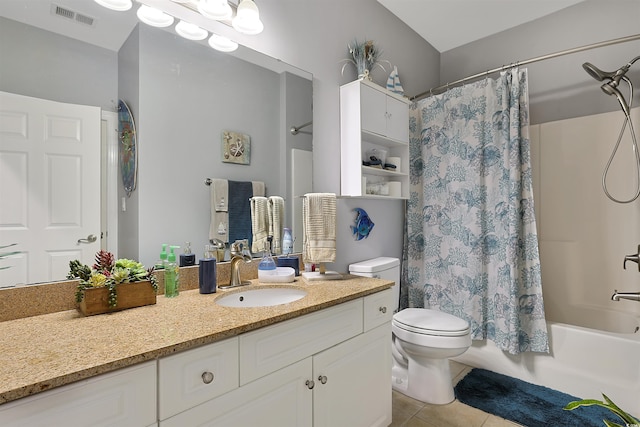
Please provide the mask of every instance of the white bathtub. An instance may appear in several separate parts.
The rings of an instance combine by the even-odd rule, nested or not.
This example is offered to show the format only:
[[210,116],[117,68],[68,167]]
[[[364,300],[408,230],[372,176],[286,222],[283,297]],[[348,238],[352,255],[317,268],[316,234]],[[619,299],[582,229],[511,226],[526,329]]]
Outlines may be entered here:
[[594,309],[581,313],[581,319],[588,321],[603,320],[604,327],[612,331],[621,328],[627,333],[619,333],[593,329],[556,322],[547,322],[549,334],[550,354],[526,353],[515,356],[502,352],[491,341],[474,341],[472,346],[467,352],[453,360],[472,366],[486,369],[564,392],[582,398],[593,398],[601,400],[603,392],[619,406],[636,417],[640,417],[640,332],[636,332],[640,322],[638,318],[626,313],[607,312]]

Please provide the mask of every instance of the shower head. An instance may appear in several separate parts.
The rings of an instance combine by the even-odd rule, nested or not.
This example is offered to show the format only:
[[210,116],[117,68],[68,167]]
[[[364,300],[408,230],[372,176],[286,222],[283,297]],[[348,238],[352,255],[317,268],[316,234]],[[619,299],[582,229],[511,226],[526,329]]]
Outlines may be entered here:
[[640,56],[637,56],[622,67],[614,71],[608,72],[601,70],[589,62],[583,63],[583,68],[590,76],[599,81],[609,80],[602,84],[601,88],[607,95],[615,95],[619,102],[627,118],[629,118],[630,110],[630,106],[620,92],[618,86],[621,80],[626,81],[630,88],[631,94],[633,94],[633,87],[631,81],[625,76],[632,64],[639,60],[640,60]]
[[606,78],[611,79],[615,76],[616,72],[607,72],[603,71],[596,67],[592,63],[587,62],[582,64],[583,68],[590,76],[599,81],[603,81]]

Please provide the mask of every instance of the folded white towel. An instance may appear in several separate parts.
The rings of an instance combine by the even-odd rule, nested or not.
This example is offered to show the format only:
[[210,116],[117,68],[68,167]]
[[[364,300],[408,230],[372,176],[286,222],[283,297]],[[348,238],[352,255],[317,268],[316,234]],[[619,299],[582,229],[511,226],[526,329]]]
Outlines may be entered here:
[[210,224],[209,239],[219,239],[225,242],[228,240],[228,181],[225,179],[213,179],[210,188],[211,220]]
[[303,262],[310,263],[335,262],[336,257],[336,195],[333,193],[307,193],[303,199]]
[[268,206],[268,200],[266,197],[258,196],[254,196],[251,200],[251,209],[252,239],[251,252],[256,253],[264,251],[268,248],[268,239],[267,241],[269,227]]
[[269,235],[273,236],[272,244],[274,254],[282,254],[282,232],[284,224],[284,199],[279,196],[271,196],[268,199]]

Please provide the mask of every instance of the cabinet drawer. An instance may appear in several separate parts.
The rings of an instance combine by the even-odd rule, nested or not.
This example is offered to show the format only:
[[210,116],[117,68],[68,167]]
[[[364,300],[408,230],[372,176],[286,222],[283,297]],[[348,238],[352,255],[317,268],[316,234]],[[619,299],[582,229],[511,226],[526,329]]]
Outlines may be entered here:
[[159,389],[159,416],[161,420],[167,418],[238,387],[238,337],[228,339],[160,359],[158,367]]
[[359,299],[260,329],[240,336],[240,384],[242,385],[296,362],[361,333],[363,329],[363,300]]
[[109,425],[120,426],[151,426],[156,420],[156,361],[151,361],[57,388],[15,401],[0,405],[0,423],[3,427],[16,426],[105,426]]
[[393,289],[388,289],[365,297],[364,300],[364,331],[367,331],[383,324],[391,321],[396,302],[393,299]]

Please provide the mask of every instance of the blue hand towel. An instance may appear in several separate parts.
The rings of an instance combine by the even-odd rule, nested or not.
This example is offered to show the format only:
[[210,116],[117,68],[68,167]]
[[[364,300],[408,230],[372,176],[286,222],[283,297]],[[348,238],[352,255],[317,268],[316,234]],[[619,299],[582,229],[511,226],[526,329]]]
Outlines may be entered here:
[[253,195],[253,186],[251,181],[234,181],[228,180],[228,191],[229,237],[229,242],[232,243],[238,240],[247,239],[250,248],[252,243],[252,238],[251,207],[250,200]]

